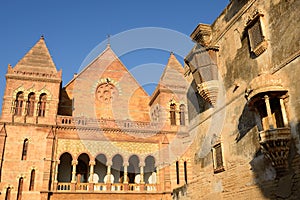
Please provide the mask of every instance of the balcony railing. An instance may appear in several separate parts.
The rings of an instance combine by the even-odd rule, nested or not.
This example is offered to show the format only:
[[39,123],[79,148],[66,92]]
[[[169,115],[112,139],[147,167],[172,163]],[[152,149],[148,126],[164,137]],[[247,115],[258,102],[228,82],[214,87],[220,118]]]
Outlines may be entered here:
[[56,121],[57,125],[66,126],[86,127],[90,127],[111,128],[117,128],[128,129],[149,130],[155,130],[159,129],[162,125],[161,123],[136,121],[126,120],[121,120],[101,119],[94,119],[92,118],[80,117],[64,116],[58,115]]
[[142,191],[149,192],[157,192],[158,190],[158,185],[156,184],[136,184],[126,183],[128,184],[122,183],[57,183],[56,188],[57,191],[62,192],[80,192],[84,191],[95,192],[118,192],[127,191],[138,192]]

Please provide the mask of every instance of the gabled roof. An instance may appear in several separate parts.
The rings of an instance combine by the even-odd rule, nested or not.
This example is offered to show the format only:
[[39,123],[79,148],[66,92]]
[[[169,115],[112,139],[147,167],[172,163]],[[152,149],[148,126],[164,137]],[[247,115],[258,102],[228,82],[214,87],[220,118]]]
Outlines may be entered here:
[[164,82],[165,84],[176,77],[173,75],[182,77],[184,74],[184,70],[181,64],[177,59],[173,53],[171,52],[169,57],[168,62],[160,79],[160,82]]
[[20,71],[31,72],[52,73],[57,73],[57,70],[47,47],[43,35],[39,40],[26,54],[16,65],[13,70]]

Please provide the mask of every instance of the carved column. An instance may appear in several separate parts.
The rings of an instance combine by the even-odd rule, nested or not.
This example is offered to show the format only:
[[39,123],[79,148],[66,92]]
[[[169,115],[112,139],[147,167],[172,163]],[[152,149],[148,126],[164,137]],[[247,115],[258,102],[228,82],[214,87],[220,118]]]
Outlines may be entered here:
[[129,182],[128,177],[128,169],[129,163],[128,162],[124,162],[123,166],[124,168],[124,180],[123,178],[124,190],[127,191],[128,189],[128,180]]
[[107,175],[106,173],[107,180],[107,184],[106,182],[107,186],[107,190],[110,191],[111,191],[111,169],[112,163],[108,162],[107,165]]
[[284,127],[288,127],[288,120],[286,111],[284,103],[284,101],[281,97],[280,99],[280,103],[282,115],[283,119]]
[[268,121],[269,125],[269,129],[273,129],[274,127],[273,119],[272,116],[270,103],[268,95],[265,95],[264,97],[266,106]]
[[78,161],[77,160],[73,160],[72,163],[72,174],[71,187],[71,191],[75,191],[76,179],[76,166],[78,163]]
[[89,191],[93,191],[94,189],[94,181],[93,179],[94,175],[94,171],[95,161],[93,158],[92,161],[91,159],[89,163],[90,167],[89,182]]
[[145,184],[144,179],[144,169],[145,163],[144,162],[140,162],[140,185],[141,183],[140,191],[144,191],[145,187],[144,189],[145,186],[143,185]]

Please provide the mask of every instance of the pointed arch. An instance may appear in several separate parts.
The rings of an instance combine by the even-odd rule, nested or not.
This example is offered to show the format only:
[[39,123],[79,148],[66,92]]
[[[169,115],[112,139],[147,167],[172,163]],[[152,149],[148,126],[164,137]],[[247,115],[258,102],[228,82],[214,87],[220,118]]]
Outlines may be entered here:
[[32,169],[31,172],[30,180],[29,191],[33,191],[34,189],[35,175],[35,169]]
[[46,109],[47,98],[47,94],[46,93],[42,93],[39,98],[39,101],[38,106],[39,104],[38,111],[38,116],[41,117],[45,117]]
[[15,104],[15,112],[14,114],[18,116],[21,116],[22,115],[22,111],[24,99],[24,93],[23,91],[19,91],[16,95]]
[[176,125],[176,104],[175,103],[171,103],[170,106],[170,124],[172,125]]
[[5,200],[10,200],[11,198],[11,187],[7,187],[5,196]]
[[23,143],[23,147],[22,152],[21,160],[26,160],[28,151],[28,148],[29,140],[26,138]]
[[184,104],[181,104],[179,107],[179,112],[180,120],[180,124],[181,126],[185,126],[185,109],[186,109]]
[[33,116],[34,114],[35,98],[35,94],[34,92],[30,92],[28,96],[28,98],[26,104],[26,115],[29,116]]
[[22,196],[23,188],[23,184],[24,178],[22,177],[19,178],[18,189],[17,196],[17,200],[21,200]]

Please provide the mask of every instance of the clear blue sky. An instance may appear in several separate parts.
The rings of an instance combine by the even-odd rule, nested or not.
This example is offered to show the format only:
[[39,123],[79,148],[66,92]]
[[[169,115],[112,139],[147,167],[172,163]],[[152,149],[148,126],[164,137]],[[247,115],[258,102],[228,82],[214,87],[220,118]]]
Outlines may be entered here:
[[[36,1],[38,0],[17,1],[1,0],[0,5],[0,96],[0,105],[2,105],[2,99],[5,87],[5,75],[8,63],[14,66],[37,41],[41,35],[45,36],[46,42],[57,68],[63,70],[63,85],[70,81],[74,73],[76,73],[85,58],[91,51],[95,47],[106,39],[108,34],[113,36],[130,29],[146,27],[162,27],[178,31],[188,36],[194,29],[198,23],[206,23],[211,24],[227,5],[230,0],[208,1],[203,1],[195,0],[191,1],[167,0],[154,0],[150,1],[134,0],[108,0],[104,1],[98,0],[81,1],[69,0]],[[147,65],[149,63],[157,63],[165,65],[167,61],[169,52],[153,50],[132,52],[120,58],[129,69],[135,66]]]

